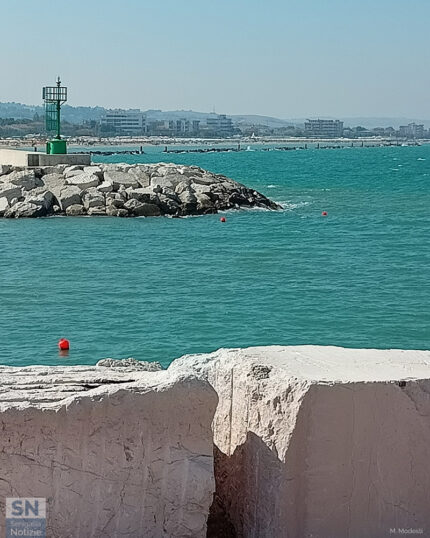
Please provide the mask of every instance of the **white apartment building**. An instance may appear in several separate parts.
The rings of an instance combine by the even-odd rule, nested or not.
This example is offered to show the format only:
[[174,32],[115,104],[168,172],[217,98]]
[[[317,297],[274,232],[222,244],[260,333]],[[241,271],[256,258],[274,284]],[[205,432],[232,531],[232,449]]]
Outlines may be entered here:
[[343,122],[338,120],[322,119],[316,119],[314,120],[307,120],[305,123],[305,135],[308,136],[326,138],[337,138],[343,136]]
[[424,124],[419,124],[411,123],[406,126],[400,126],[399,131],[399,133],[401,137],[412,138],[423,138],[424,136]]
[[206,124],[207,130],[212,132],[217,133],[221,136],[228,136],[232,134],[234,130],[232,119],[223,114],[212,114],[206,118]]
[[139,134],[146,134],[146,115],[137,110],[110,110],[102,117],[100,122],[102,126],[110,127],[118,133],[134,135]]

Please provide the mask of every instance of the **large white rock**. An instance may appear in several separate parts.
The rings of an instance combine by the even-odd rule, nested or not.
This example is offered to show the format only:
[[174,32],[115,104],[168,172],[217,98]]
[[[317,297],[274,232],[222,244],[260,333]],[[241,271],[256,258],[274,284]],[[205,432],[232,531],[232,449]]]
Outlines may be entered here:
[[82,173],[84,166],[80,165],[70,165],[72,166],[67,166],[63,171],[63,175],[67,178],[69,177],[73,177],[74,175]]
[[42,185],[43,185],[42,181],[38,178],[37,178],[33,169],[27,169],[19,171],[14,171],[8,174],[7,178],[9,182],[17,186],[26,190],[30,190]]
[[[47,501],[47,536],[84,538],[93,537],[205,537],[207,518],[214,488],[212,435],[210,427],[217,401],[216,394],[208,383],[188,375],[177,376],[167,371],[148,372],[119,368],[89,367],[42,367],[14,368],[1,367],[0,372],[0,416],[1,424],[0,449],[0,500],[9,497],[45,497]],[[0,534],[5,536],[4,517],[0,521]]]
[[60,207],[65,211],[69,206],[77,204],[81,204],[82,201],[81,196],[81,190],[79,187],[72,185],[68,185],[58,189],[53,190],[54,194],[55,194],[57,199],[60,204]]
[[91,207],[101,207],[105,206],[106,201],[103,193],[96,189],[97,188],[92,187],[87,190],[83,194],[82,198],[84,207],[88,209]]
[[[57,190],[59,194],[60,189],[65,185],[65,179],[63,175],[59,173],[50,173],[45,175],[42,177],[42,181],[46,187],[48,189],[53,191]],[[51,167],[49,168],[53,168],[55,167]]]
[[[66,179],[66,184],[70,185],[74,185],[78,186],[82,190],[98,186],[100,182],[99,177],[95,174],[87,172],[83,172],[76,175],[70,176]],[[90,168],[92,167],[87,167]]]
[[422,529],[425,536],[430,530],[430,351],[359,350],[330,347],[300,346],[221,350],[210,355],[188,356],[173,362],[169,369],[173,372],[193,370],[210,381],[218,393],[219,403],[213,425],[217,450],[216,461],[217,497],[240,536],[247,538],[265,538],[280,537],[357,538],[390,536],[390,529]]
[[104,180],[110,182],[113,186],[114,190],[118,190],[121,186],[137,188],[141,186],[136,176],[123,171],[112,170],[107,170],[104,174]]

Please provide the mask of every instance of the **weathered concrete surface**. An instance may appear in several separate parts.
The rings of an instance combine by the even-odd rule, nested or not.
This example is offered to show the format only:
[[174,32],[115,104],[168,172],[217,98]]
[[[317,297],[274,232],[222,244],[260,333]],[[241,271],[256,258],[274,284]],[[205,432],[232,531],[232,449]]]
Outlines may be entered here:
[[47,166],[53,166],[64,163],[71,165],[89,165],[91,162],[91,156],[84,154],[59,154],[53,155],[40,152],[28,152],[23,150],[11,149],[6,149],[0,148],[0,165],[4,165],[28,167]]
[[209,355],[186,356],[173,362],[168,370],[177,372],[193,370],[212,384],[220,398],[214,421],[216,453],[217,511],[221,507],[240,538],[307,538],[378,538],[390,535],[390,529],[414,529],[422,535],[430,535],[430,360],[430,351],[358,350],[329,347],[300,346],[222,350]]
[[[177,537],[205,537],[206,521],[214,490],[213,469],[213,447],[210,427],[217,401],[216,394],[207,383],[192,376],[163,371],[153,372],[135,371],[130,361],[119,368],[91,367],[56,367],[0,368],[0,505],[4,505],[6,497],[47,497],[47,534],[50,538]],[[0,536],[5,533],[3,516],[0,520]]]

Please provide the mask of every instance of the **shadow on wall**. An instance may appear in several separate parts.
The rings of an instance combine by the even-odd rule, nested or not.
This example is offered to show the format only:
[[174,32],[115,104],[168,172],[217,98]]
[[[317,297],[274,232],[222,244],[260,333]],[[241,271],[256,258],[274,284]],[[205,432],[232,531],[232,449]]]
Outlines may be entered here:
[[[323,538],[356,538],[381,537],[390,534],[390,529],[395,529],[397,534],[429,535],[430,527],[430,420],[430,381],[425,380],[410,382],[360,382],[330,385],[316,384],[311,386],[300,406],[292,433],[281,429],[277,430],[278,446],[285,447],[285,454],[278,453],[273,444],[273,436],[260,425],[261,437],[248,430],[244,443],[237,446],[230,457],[215,447],[215,466],[216,496],[211,511],[208,536],[215,538],[301,538],[308,536]],[[261,412],[268,401],[259,400]],[[412,530],[403,534],[402,529]]]
[[[244,536],[258,538],[271,535],[270,527],[264,523],[273,519],[273,511],[280,508],[279,490],[282,486],[282,478],[285,471],[285,466],[278,458],[276,452],[272,450],[254,433],[248,431],[245,443],[237,447],[231,457],[225,454],[214,445],[214,458],[216,489],[208,520],[208,538],[240,538]],[[263,497],[267,498],[267,505],[257,501]],[[255,495],[255,488],[259,488],[259,495]],[[254,473],[248,473],[247,469],[253,469]],[[231,519],[237,523],[235,529]],[[265,488],[270,483],[270,489]]]

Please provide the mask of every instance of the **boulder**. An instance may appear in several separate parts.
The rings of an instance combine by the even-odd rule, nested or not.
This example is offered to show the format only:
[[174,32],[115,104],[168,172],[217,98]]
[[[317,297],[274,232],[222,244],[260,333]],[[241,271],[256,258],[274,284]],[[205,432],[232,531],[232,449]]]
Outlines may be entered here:
[[8,165],[0,165],[0,176],[2,176],[8,174],[12,171],[12,166]]
[[61,164],[58,165],[42,167],[41,172],[42,170],[42,177],[55,173],[56,174],[63,174],[65,169],[67,168],[67,165]]
[[155,194],[151,188],[139,188],[135,189],[129,188],[131,189],[127,189],[127,194],[129,199],[135,199],[141,202],[152,202],[156,199],[156,195]]
[[80,165],[71,165],[73,166],[68,166],[64,169],[63,174],[66,177],[64,178],[73,177],[77,172],[78,174],[82,173],[84,166]]
[[47,215],[53,211],[53,206],[56,199],[51,191],[47,191],[37,192],[40,189],[36,189],[36,192],[31,191],[27,194],[24,201],[31,204],[43,206]]
[[140,361],[133,358],[121,359],[106,358],[106,359],[99,360],[95,365],[99,367],[120,368],[127,368],[132,370],[153,371],[158,371],[162,370],[162,365],[158,362],[154,362]]
[[82,204],[81,194],[81,190],[78,186],[69,185],[59,189],[59,194],[56,196],[61,208],[65,211],[69,205],[70,206],[76,204]]
[[205,194],[203,194],[197,193],[199,194],[196,194],[197,205],[197,209],[206,211],[206,210],[214,208],[213,203],[210,197]]
[[164,195],[160,193],[157,205],[160,209],[162,214],[171,215],[179,215],[181,212],[181,207],[179,202],[172,198]]
[[213,424],[216,456],[217,505],[226,511],[225,517],[234,525],[237,536],[266,538],[286,536],[297,538],[312,536],[324,538],[343,537],[383,537],[392,528],[430,529],[430,469],[428,463],[430,456],[430,351],[418,351],[357,349],[311,346],[275,346],[239,350],[222,350],[208,355],[188,356],[173,362],[168,369],[175,374],[193,371],[203,379],[208,379],[218,393],[219,403]]
[[81,204],[72,204],[66,208],[66,215],[69,216],[80,216],[85,214],[85,209],[83,205]]
[[101,166],[94,165],[90,165],[92,166],[84,166],[83,171],[85,173],[91,175],[96,175],[99,179],[103,179],[103,172],[100,167]]
[[22,195],[22,189],[19,187],[11,183],[0,183],[0,198],[4,197],[5,198],[10,202],[13,198],[20,198]]
[[103,207],[106,203],[105,199],[104,194],[97,189],[93,187],[86,190],[82,195],[83,204],[86,209],[88,209],[91,207]]
[[65,179],[63,175],[58,173],[52,173],[45,175],[42,177],[42,181],[45,187],[50,190],[54,192],[56,189],[59,192],[60,189],[65,186]]
[[42,181],[38,178],[37,178],[33,169],[27,169],[22,171],[14,171],[8,174],[7,178],[10,183],[26,190],[30,190],[42,185],[43,185]]
[[211,192],[211,187],[210,185],[196,184],[192,184],[191,190],[197,195],[200,194],[204,194],[210,196]]
[[[87,537],[176,537],[205,538],[207,518],[214,490],[212,433],[211,425],[217,401],[216,394],[208,383],[191,375],[176,376],[164,371],[147,372],[131,368],[93,367],[33,367],[22,368],[0,367],[0,375],[2,379],[0,409],[2,432],[0,439],[0,498],[31,495],[47,499],[49,536],[62,537],[76,536]],[[5,536],[5,519],[0,517],[0,534]]]
[[9,207],[9,203],[6,197],[0,197],[0,217],[3,217],[5,212]]
[[130,165],[123,163],[100,163],[98,166],[102,169],[103,173],[108,172],[122,172],[127,173],[131,169],[135,168],[137,166],[135,165]]
[[186,190],[179,194],[181,206],[181,211],[182,215],[196,214],[197,210],[197,199],[194,193],[190,190]]
[[85,172],[73,176],[66,179],[66,184],[70,185],[74,185],[78,186],[82,190],[98,186],[100,182],[99,178],[97,175]]
[[189,191],[190,189],[191,182],[188,180],[183,180],[177,184],[175,188],[175,192],[178,194],[180,194],[185,191]]
[[189,181],[190,179],[191,184],[210,185],[212,185],[217,182],[217,177],[213,175],[209,175],[205,176],[205,175],[201,176],[193,175],[194,176],[189,176]]
[[107,216],[120,217],[127,217],[129,214],[128,210],[123,208],[118,208],[112,205],[106,207],[106,214]]
[[142,203],[135,199],[131,199],[129,200],[123,204],[124,209],[128,210],[130,214],[134,214],[134,211],[143,205],[142,204]]
[[197,199],[195,194],[190,190],[185,190],[179,194],[179,198],[182,204],[195,204],[197,203]]
[[129,171],[137,180],[140,186],[145,188],[149,186],[150,184],[150,177],[147,171],[147,167],[138,166],[131,168]]
[[[173,189],[175,186],[173,182],[170,178],[166,177],[162,177],[156,176],[158,177],[151,177],[151,186],[154,187],[159,187],[162,189],[166,187]],[[180,182],[179,180],[178,183]]]
[[107,214],[106,211],[106,207],[104,206],[92,206],[88,208],[87,213],[90,216],[104,216]]
[[79,169],[75,169],[77,170],[71,170],[64,173],[65,180],[66,179],[70,179],[76,176],[81,175],[84,173],[83,170]]
[[103,181],[102,183],[97,186],[97,188],[100,192],[107,193],[112,192],[113,188],[113,184],[108,181]]
[[33,203],[28,203],[27,201],[23,201],[15,204],[4,212],[4,218],[32,218],[46,216],[47,212],[46,208],[42,205],[37,205]]
[[113,186],[113,190],[118,190],[122,184],[125,188],[130,187],[137,188],[141,186],[136,176],[132,174],[128,174],[127,172],[123,171],[115,171],[107,170],[104,174],[104,180],[110,182]]
[[142,204],[138,207],[134,209],[134,214],[139,217],[143,217],[160,216],[161,214],[160,208],[157,205],[149,203],[140,203]]
[[153,216],[157,216],[161,215],[160,209],[157,205],[149,203],[141,202],[135,199],[130,199],[124,204],[124,208],[128,210],[132,214],[135,216],[146,216],[144,217]]
[[118,208],[123,208],[124,205],[127,200],[127,198],[126,193],[115,192],[111,192],[106,194],[106,205],[108,206],[112,206]]

